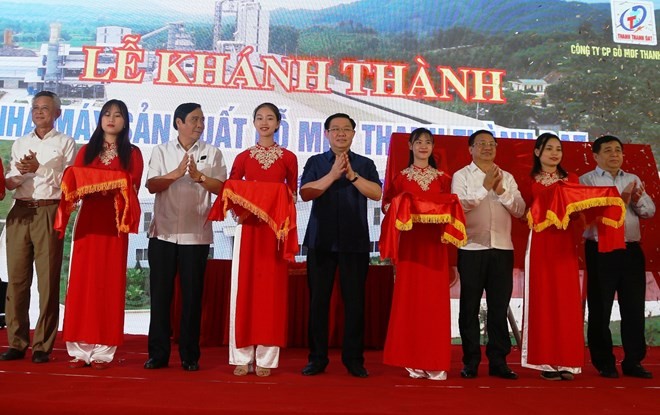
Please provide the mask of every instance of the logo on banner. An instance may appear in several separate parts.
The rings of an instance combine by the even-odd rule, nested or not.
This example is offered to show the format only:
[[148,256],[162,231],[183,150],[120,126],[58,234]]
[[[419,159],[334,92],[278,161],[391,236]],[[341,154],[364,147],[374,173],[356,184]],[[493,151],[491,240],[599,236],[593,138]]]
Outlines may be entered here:
[[611,8],[612,14],[613,40],[617,43],[648,45],[657,45],[657,34],[655,20],[654,6],[652,1],[612,0]]

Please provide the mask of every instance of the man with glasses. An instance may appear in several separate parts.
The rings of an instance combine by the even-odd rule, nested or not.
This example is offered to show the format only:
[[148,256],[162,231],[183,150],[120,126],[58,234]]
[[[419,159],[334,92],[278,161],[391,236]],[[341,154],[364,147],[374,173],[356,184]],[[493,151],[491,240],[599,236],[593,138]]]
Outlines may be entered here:
[[32,362],[37,363],[46,363],[53,348],[59,322],[59,306],[60,278],[63,248],[63,241],[53,227],[57,209],[61,196],[61,182],[64,169],[72,164],[75,154],[75,144],[72,138],[55,130],[55,121],[61,114],[61,102],[57,95],[46,90],[36,94],[32,101],[32,120],[36,129],[17,140],[12,145],[10,169],[6,177],[6,188],[14,191],[14,204],[7,216],[6,225],[7,240],[6,244],[7,266],[9,284],[7,289],[6,310],[7,333],[9,349],[0,355],[0,360],[15,360],[23,358],[30,343],[29,338],[30,325],[29,318],[30,292],[34,268],[37,274],[40,312],[35,328],[32,343]]
[[491,132],[479,129],[468,138],[469,151],[472,157],[472,163],[456,172],[452,181],[452,192],[458,196],[465,212],[468,243],[458,251],[457,265],[460,276],[461,291],[460,296],[459,327],[462,343],[464,369],[460,372],[463,378],[476,378],[481,357],[479,325],[479,313],[482,295],[486,290],[488,343],[485,351],[489,361],[489,375],[509,379],[517,379],[518,375],[507,366],[506,359],[511,347],[507,321],[507,314],[513,286],[513,246],[511,238],[511,216],[519,218],[524,214],[525,205],[513,176],[495,164],[497,143]]
[[300,197],[305,201],[313,200],[309,222],[303,244],[308,248],[307,257],[308,282],[310,294],[309,343],[310,350],[309,362],[302,372],[305,377],[322,373],[328,364],[329,309],[335,274],[338,268],[345,313],[345,329],[342,352],[342,361],[350,374],[357,377],[367,377],[368,373],[364,366],[363,346],[364,332],[364,305],[366,276],[368,271],[370,243],[367,219],[367,199],[378,201],[381,197],[381,184],[374,162],[349,150],[355,135],[356,123],[350,116],[340,113],[329,116],[324,124],[326,136],[329,140],[330,150],[310,158],[305,165],[301,181]]

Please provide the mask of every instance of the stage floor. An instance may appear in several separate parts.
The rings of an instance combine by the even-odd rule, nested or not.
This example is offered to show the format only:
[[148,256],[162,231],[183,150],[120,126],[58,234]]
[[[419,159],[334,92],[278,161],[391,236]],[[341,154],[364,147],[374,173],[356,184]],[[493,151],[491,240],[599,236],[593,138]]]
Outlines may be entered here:
[[[538,372],[520,368],[518,351],[515,347],[509,359],[510,367],[519,373],[520,379],[512,381],[489,377],[487,373],[487,362],[482,362],[478,378],[468,380],[460,378],[461,346],[453,346],[452,367],[447,381],[437,381],[410,379],[404,369],[382,365],[382,351],[367,351],[365,365],[371,374],[367,379],[360,379],[349,376],[340,361],[340,351],[333,348],[326,373],[312,377],[303,377],[300,372],[307,359],[307,351],[299,348],[282,350],[279,368],[268,378],[260,378],[252,374],[245,377],[232,376],[232,367],[227,364],[228,351],[226,347],[203,347],[200,372],[186,372],[181,369],[175,345],[169,369],[145,370],[141,367],[146,359],[147,340],[145,336],[127,335],[125,344],[119,348],[113,367],[106,370],[96,370],[91,368],[71,369],[67,366],[68,357],[61,339],[57,341],[51,362],[44,364],[32,364],[29,352],[23,360],[0,363],[0,407],[3,413],[52,414],[146,414],[267,413],[371,414],[436,413],[466,414],[503,413],[530,414],[657,414],[660,391],[660,348],[650,348],[645,367],[655,373],[655,379],[647,380],[624,377],[617,379],[604,379],[587,363],[582,374],[573,381],[547,381],[540,378]],[[0,353],[7,349],[6,331],[0,330]]]

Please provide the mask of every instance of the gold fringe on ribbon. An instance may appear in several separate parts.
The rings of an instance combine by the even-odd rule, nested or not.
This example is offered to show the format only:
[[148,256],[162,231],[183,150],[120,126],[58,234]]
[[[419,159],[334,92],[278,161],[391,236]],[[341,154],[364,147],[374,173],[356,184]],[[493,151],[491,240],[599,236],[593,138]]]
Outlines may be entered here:
[[289,218],[287,218],[282,228],[280,229],[276,222],[264,211],[246,199],[239,195],[229,189],[224,189],[222,196],[222,200],[224,201],[223,210],[225,214],[227,213],[229,200],[238,205],[244,208],[268,224],[275,234],[277,239],[283,241],[287,238],[289,231],[289,224],[290,226]]
[[65,201],[70,202],[65,204],[65,213],[67,217],[68,218],[75,209],[74,204],[77,199],[67,196],[73,193],[69,191],[69,190],[67,185],[63,182],[62,182],[60,186],[61,188],[62,194],[64,197]]
[[401,231],[407,231],[411,230],[413,226],[413,221],[411,217],[408,221],[404,222],[402,222],[398,219],[396,219],[395,224],[396,229],[400,230]]
[[[61,189],[65,199],[69,203],[66,210],[66,214],[69,215],[74,211],[74,203],[79,200],[84,196],[105,191],[120,190],[121,196],[117,193],[114,197],[114,205],[116,216],[116,225],[118,232],[129,233],[130,229],[129,225],[125,224],[127,219],[129,209],[129,199],[127,191],[128,183],[126,179],[119,179],[102,183],[87,185],[78,187],[75,191],[70,191],[65,182],[61,182]],[[126,206],[120,220],[120,209],[119,204],[120,196],[124,198]]]
[[412,214],[409,220],[405,222],[396,219],[395,226],[399,231],[408,231],[412,229],[414,223],[437,224],[448,224],[454,227],[463,235],[463,239],[459,239],[452,235],[446,232],[444,232],[441,238],[443,243],[450,243],[457,247],[461,247],[467,244],[467,237],[465,225],[450,214],[433,215],[425,214]]
[[121,193],[121,197],[123,197],[125,201],[125,206],[121,220],[121,222],[119,218],[119,207],[120,195],[116,194],[114,198],[114,203],[116,215],[116,225],[119,232],[128,233],[130,232],[130,226],[126,223],[128,218],[129,210],[129,198],[126,187],[123,187],[120,189]]
[[79,200],[83,196],[95,193],[118,189],[127,189],[128,184],[126,179],[119,179],[111,181],[97,184],[82,186],[77,188],[76,191],[69,191],[65,183],[62,183],[61,189],[67,201],[74,201]]
[[563,218],[560,220],[555,212],[548,210],[546,213],[546,219],[542,222],[535,224],[530,210],[527,214],[528,226],[536,232],[540,232],[553,225],[562,230],[567,229],[570,219],[570,214],[595,207],[614,206],[618,206],[622,209],[620,218],[616,221],[609,218],[601,217],[600,220],[603,224],[614,228],[618,228],[622,226],[625,219],[626,207],[624,201],[619,197],[601,197],[597,198],[593,198],[578,202],[570,203],[566,208],[566,212]]
[[448,233],[446,231],[441,238],[442,243],[448,243],[453,245],[457,247],[458,248],[465,246],[467,243],[467,236],[464,237],[464,239],[460,240]]

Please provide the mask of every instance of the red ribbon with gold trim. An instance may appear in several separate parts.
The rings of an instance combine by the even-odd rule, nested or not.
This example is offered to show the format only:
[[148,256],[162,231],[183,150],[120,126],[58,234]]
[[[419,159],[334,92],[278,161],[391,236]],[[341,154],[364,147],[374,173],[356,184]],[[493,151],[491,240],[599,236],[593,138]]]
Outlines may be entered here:
[[599,252],[605,252],[625,248],[624,222],[626,207],[616,187],[588,186],[561,181],[548,187],[536,196],[527,214],[528,226],[538,233],[551,226],[561,229],[566,229],[571,221],[571,214],[578,212],[583,212],[587,224],[595,223],[598,228],[599,242]]
[[215,201],[208,215],[208,220],[215,221],[221,221],[225,219],[227,211],[232,210],[239,217],[251,214],[266,222],[273,231],[277,239],[285,242],[284,258],[292,261],[298,250],[298,246],[295,202],[290,190],[284,183],[236,180],[231,179],[224,182],[222,193]]
[[455,194],[443,193],[438,193],[421,197],[405,191],[393,198],[386,213],[381,226],[381,235],[379,243],[381,258],[390,258],[395,264],[398,258],[399,232],[411,230],[415,223],[426,223],[437,224],[442,243],[449,243],[458,247],[464,246],[467,242],[464,213],[458,198]]
[[109,170],[86,167],[70,166],[64,172],[61,185],[62,195],[53,228],[59,233],[61,239],[64,235],[70,215],[75,208],[75,204],[86,195],[101,192],[114,192],[117,231],[127,233],[138,233],[141,211],[137,195],[133,188],[131,176],[127,172],[118,170]]

